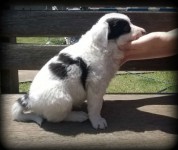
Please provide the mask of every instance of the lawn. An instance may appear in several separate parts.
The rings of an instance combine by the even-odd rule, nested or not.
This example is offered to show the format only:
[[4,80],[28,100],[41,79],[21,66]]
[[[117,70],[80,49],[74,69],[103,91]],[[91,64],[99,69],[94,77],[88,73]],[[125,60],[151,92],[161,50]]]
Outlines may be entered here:
[[[176,78],[178,72],[174,71],[176,72],[165,71],[163,72],[157,71],[155,72],[150,72],[144,73],[146,72],[139,73],[125,72],[121,74],[118,74],[113,78],[108,87],[106,93],[114,93],[112,94],[121,93],[178,93]],[[20,88],[19,86],[20,92],[28,92],[31,82],[23,82],[25,83],[20,83]]]
[[[178,71],[155,71],[153,72],[140,72],[142,73],[124,72],[118,73],[112,80],[109,85],[106,92],[109,93],[178,93],[177,84],[177,79]],[[26,43],[33,44],[31,43],[38,44],[65,44],[65,40],[64,37],[56,37],[58,38],[50,37],[51,38],[45,37],[25,37],[27,38],[21,37],[17,37],[17,43]],[[20,92],[27,92],[31,83],[32,82],[24,82],[26,83],[21,83],[19,84],[19,88]]]
[[144,73],[146,72],[139,73],[135,73],[129,72],[122,74],[116,75],[115,78],[113,78],[107,90],[107,93],[176,93],[178,92],[176,78],[178,72],[164,71],[158,71],[154,72],[150,72]]
[[53,45],[60,44],[62,45],[66,43],[64,37],[49,37],[51,38],[47,37],[17,37],[16,40],[17,43],[21,43],[36,44],[48,44]]

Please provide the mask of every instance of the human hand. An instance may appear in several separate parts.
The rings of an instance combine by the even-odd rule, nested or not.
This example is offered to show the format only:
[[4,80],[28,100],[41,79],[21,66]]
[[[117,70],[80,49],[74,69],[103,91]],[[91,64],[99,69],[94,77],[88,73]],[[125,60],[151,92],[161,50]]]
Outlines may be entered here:
[[171,30],[173,31],[165,32],[153,32],[143,36],[136,40],[130,42],[126,44],[119,47],[119,51],[120,50],[124,52],[124,57],[122,61],[122,64],[130,60],[135,60],[148,59],[164,57],[170,56],[175,54],[176,52],[175,50],[177,38],[178,38],[177,34],[175,34],[176,30]]

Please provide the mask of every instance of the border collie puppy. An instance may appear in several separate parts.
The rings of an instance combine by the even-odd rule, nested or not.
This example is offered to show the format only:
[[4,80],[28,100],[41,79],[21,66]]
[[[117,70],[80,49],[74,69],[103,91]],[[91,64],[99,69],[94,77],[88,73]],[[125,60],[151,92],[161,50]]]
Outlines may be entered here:
[[[132,24],[130,20],[126,15],[118,13],[109,13],[100,18],[96,24],[80,38],[78,42],[60,51],[58,55],[50,59],[41,69],[32,82],[29,93],[18,99],[12,107],[12,112],[13,120],[20,121],[34,121],[40,125],[41,125],[44,119],[51,122],[72,121],[82,122],[89,119],[94,129],[105,129],[107,126],[107,122],[100,114],[102,108],[103,96],[110,81],[118,70],[121,64],[121,60],[125,54],[118,49],[119,46],[136,39],[140,37],[145,31],[144,29]],[[79,105],[85,101],[87,99],[87,104],[88,114],[81,111],[73,111],[72,108]]]

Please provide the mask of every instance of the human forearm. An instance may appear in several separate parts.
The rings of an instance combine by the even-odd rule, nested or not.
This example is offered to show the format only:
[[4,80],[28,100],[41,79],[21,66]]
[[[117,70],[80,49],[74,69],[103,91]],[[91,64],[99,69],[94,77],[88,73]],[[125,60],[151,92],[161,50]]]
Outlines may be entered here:
[[130,43],[122,47],[121,48],[125,55],[124,58],[123,62],[125,62],[131,60],[132,60],[151,59],[156,58],[166,57],[171,56],[177,53],[176,48],[176,43],[178,39],[177,30],[171,30],[173,31],[165,32],[153,32],[141,37],[137,40],[133,41]]

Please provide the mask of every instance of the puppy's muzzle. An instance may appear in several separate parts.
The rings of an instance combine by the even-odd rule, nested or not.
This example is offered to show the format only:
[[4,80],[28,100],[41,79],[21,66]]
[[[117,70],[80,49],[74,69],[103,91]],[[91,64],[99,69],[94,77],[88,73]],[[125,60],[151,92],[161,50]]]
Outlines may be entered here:
[[132,40],[135,40],[139,38],[145,34],[146,34],[145,28],[144,30],[143,28],[133,25],[132,26],[133,31]]

